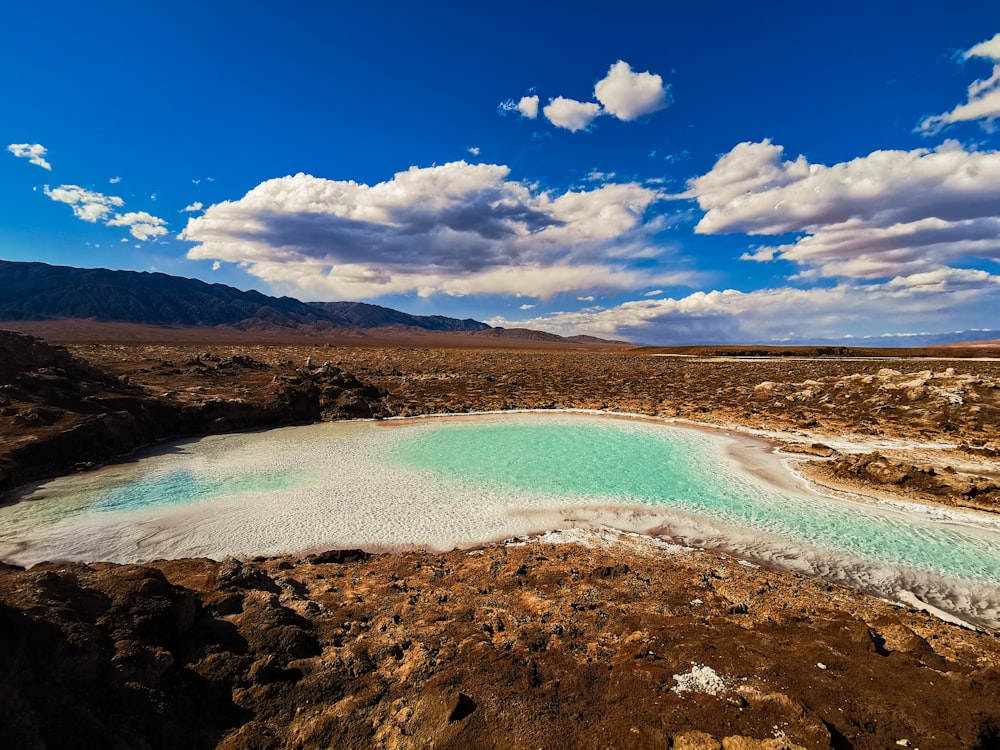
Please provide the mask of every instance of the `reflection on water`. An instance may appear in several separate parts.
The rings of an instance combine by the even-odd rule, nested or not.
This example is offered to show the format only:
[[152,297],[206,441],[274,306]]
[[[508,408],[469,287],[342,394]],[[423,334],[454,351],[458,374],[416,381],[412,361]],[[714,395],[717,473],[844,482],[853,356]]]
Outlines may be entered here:
[[726,437],[652,423],[549,414],[406,423],[391,428],[370,423],[328,424],[205,438],[176,445],[130,463],[51,481],[26,494],[23,502],[0,509],[0,558],[26,565],[45,559],[139,561],[162,557],[275,554],[321,547],[448,549],[571,525],[609,525],[663,534],[683,543],[726,550],[755,560],[845,582],[893,598],[915,597],[963,618],[993,627],[1000,627],[1000,529],[987,519],[977,523],[973,514],[907,512],[777,488],[751,476],[726,454]]

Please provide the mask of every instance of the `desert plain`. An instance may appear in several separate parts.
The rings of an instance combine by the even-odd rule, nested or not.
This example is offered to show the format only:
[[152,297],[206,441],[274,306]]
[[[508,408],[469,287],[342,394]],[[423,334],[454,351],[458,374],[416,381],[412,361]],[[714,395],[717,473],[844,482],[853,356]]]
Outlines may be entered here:
[[[270,558],[166,560],[140,565],[53,562],[0,569],[0,697],[0,744],[12,747],[441,747],[886,748],[983,748],[1000,746],[1000,641],[992,630],[972,629],[838,585],[619,529],[568,530],[472,549],[394,554],[333,550]],[[133,327],[45,335],[65,349],[18,333],[0,333],[0,489],[100,465],[160,439],[317,421],[528,409],[612,412],[725,429],[765,440],[818,488],[863,502],[879,499],[989,513],[1000,512],[1000,352],[996,347],[893,350],[734,348],[664,349],[491,340],[487,337],[407,336],[249,339],[220,333],[172,334]]]

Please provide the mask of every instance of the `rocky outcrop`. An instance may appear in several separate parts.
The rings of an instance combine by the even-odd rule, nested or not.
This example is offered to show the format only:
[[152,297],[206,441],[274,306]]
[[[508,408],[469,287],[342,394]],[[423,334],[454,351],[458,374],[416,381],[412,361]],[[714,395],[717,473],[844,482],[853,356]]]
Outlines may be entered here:
[[860,486],[874,492],[886,487],[891,487],[910,497],[952,505],[996,512],[1000,510],[1000,479],[959,472],[950,467],[936,468],[932,465],[920,465],[887,457],[878,452],[840,456],[831,462],[810,467],[809,476],[821,480],[842,481],[846,480],[854,487]]
[[[117,378],[66,351],[26,335],[0,329],[0,492],[34,478],[90,467],[122,455],[151,442],[173,436],[214,433],[322,420],[382,417],[387,413],[386,394],[333,365],[276,368],[246,355],[194,357],[179,366],[170,362]],[[169,378],[172,389],[152,391],[134,376],[157,374]],[[221,382],[244,385],[239,394],[211,387]]]

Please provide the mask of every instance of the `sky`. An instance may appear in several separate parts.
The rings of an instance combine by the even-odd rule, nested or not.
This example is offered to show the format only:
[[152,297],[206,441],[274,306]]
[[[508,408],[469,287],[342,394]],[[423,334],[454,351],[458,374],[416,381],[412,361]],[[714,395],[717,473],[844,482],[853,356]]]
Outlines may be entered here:
[[587,334],[653,344],[798,342],[873,338],[897,345],[913,334],[1000,328],[1000,3],[964,0],[925,2],[588,3],[459,4],[452,2],[41,2],[6,7],[0,30],[0,259],[162,272],[307,300],[362,300],[418,314],[439,314],[571,335]]

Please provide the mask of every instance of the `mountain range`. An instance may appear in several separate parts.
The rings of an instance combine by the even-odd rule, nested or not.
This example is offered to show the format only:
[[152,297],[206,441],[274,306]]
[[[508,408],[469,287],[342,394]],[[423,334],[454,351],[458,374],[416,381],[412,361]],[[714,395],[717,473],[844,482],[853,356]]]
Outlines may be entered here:
[[[234,287],[160,273],[77,268],[34,262],[0,261],[0,321],[54,325],[45,321],[81,320],[145,326],[230,329],[252,335],[285,331],[291,336],[325,334],[334,330],[362,332],[375,330],[409,336],[414,333],[448,334],[461,334],[479,339],[505,339],[537,344],[620,345],[627,343],[586,336],[564,337],[542,331],[519,328],[504,329],[471,319],[414,315],[378,305],[359,302],[306,302],[290,297],[273,297],[254,290],[244,291]],[[979,330],[944,333],[864,338],[808,339],[780,342],[785,345],[913,348],[1000,339],[1000,331]],[[739,343],[773,345],[777,342],[747,341]]]
[[444,332],[471,332],[497,330],[484,323],[470,319],[412,315],[381,306],[357,302],[305,302],[289,297],[272,297],[253,290],[243,291],[230,286],[152,272],[118,271],[103,269],[83,269],[32,262],[0,261],[0,321],[33,321],[63,319],[87,319],[159,326],[225,326],[248,330],[269,326],[292,328],[308,327],[314,330],[326,328],[369,329],[399,326]]

